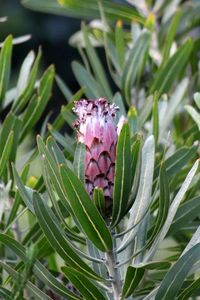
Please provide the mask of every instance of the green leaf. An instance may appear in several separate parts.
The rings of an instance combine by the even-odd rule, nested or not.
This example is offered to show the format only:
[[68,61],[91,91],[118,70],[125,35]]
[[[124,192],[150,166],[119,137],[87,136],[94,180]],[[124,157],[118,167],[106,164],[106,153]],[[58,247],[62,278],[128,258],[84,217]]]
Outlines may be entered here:
[[133,106],[132,105],[129,109],[127,116],[128,116],[128,122],[130,130],[131,136],[131,137],[135,135],[138,131],[137,127],[138,119],[136,108]]
[[103,219],[91,200],[84,187],[82,183],[75,175],[70,169],[65,166],[61,165],[60,170],[63,184],[65,188],[65,192],[67,196],[67,199],[74,214],[80,225],[87,236],[95,245],[99,249],[104,252],[112,249],[112,239],[109,231]]
[[45,184],[47,190],[54,209],[57,215],[57,217],[59,217],[60,222],[64,224],[65,228],[65,232],[67,236],[68,237],[72,240],[73,240],[79,243],[84,244],[85,242],[84,238],[79,235],[73,230],[70,227],[65,219],[67,214],[67,216],[69,216],[68,211],[66,211],[64,207],[61,204],[58,199],[57,199],[55,194],[50,180],[48,174],[46,166],[44,165],[43,171],[43,175]]
[[16,118],[12,113],[8,113],[8,114],[5,119],[2,125],[1,129],[0,140],[1,138],[0,149],[0,156],[1,158],[4,148],[5,143],[6,145],[7,138],[10,132],[11,130],[12,132],[15,122]]
[[68,102],[72,97],[72,93],[69,89],[65,83],[60,77],[61,76],[56,75],[55,77],[56,81],[57,84],[60,89],[60,91],[61,91],[63,95],[66,99]]
[[70,111],[69,110],[69,109],[64,106],[62,106],[61,111],[62,118],[64,119],[71,128],[73,128],[73,124],[75,120],[75,115]]
[[103,66],[94,48],[91,43],[89,34],[88,29],[86,26],[83,26],[83,34],[86,50],[88,57],[89,60],[97,81],[101,87],[102,93],[101,97],[104,96],[111,100],[112,96],[112,92],[108,83],[108,78],[107,80],[106,74],[103,68]]
[[[7,221],[6,227],[10,225],[13,221],[15,217],[21,202],[22,201],[18,190],[15,195],[14,203],[13,203],[11,211],[9,215],[9,217]],[[24,185],[27,179],[28,174],[30,167],[30,165],[28,164],[26,165],[25,165],[21,175],[21,180]]]
[[76,270],[72,268],[68,267],[62,267],[62,270],[68,279],[73,285],[74,287],[78,289],[85,299],[90,300],[106,300],[106,299],[97,287],[85,276]]
[[59,222],[56,218],[51,209],[46,205],[44,201],[39,194],[35,192],[33,196],[33,202],[35,213],[37,217],[39,223],[46,237],[50,244],[56,251],[64,260],[67,264],[71,266],[90,277],[98,280],[100,279],[93,271],[75,252],[70,245],[68,240],[61,226],[59,226]]
[[[66,297],[70,300],[80,300],[81,298],[72,293],[58,280],[51,274],[39,260],[35,260],[35,263],[33,267],[33,272],[36,276],[38,278],[48,286],[59,295]],[[14,251],[14,253],[18,256],[25,262],[26,258],[26,254],[25,247],[15,240],[7,235],[1,234],[0,235],[0,243],[4,244]]]
[[7,300],[12,300],[12,293],[8,290],[3,287],[0,287],[0,296],[4,298],[1,298]]
[[145,264],[141,264],[143,263],[137,265],[129,266],[126,273],[124,284],[122,290],[122,296],[126,298],[128,298],[134,291],[140,282],[144,274],[145,270],[163,270],[167,269],[171,266],[171,262],[155,261],[154,262],[150,262]]
[[195,263],[199,262],[200,258],[200,244],[197,244],[184,254],[175,264],[165,276],[160,286],[156,295],[155,300],[158,300],[163,299],[161,300],[175,299],[177,294],[179,291],[185,279],[189,272],[192,268]]
[[[168,177],[170,177],[178,173],[188,162],[193,159],[196,153],[197,149],[196,145],[191,147],[183,147],[179,149],[173,154],[168,158],[166,159],[165,163]],[[155,172],[154,177],[157,178],[159,173],[159,170],[160,166],[158,166],[155,168]]]
[[188,190],[197,170],[199,165],[199,161],[197,160],[189,172],[182,185],[175,197],[171,203],[166,220],[159,234],[155,240],[154,241],[149,251],[146,256],[145,261],[149,260],[154,254],[157,249],[158,244],[164,239],[172,223],[179,206],[185,195],[187,191]]
[[21,128],[21,121],[16,116],[11,113],[9,113],[3,123],[1,132],[0,137],[0,157],[2,156],[3,150],[6,143],[9,135],[12,130],[14,133],[14,140],[12,149],[11,154],[11,159],[14,160],[15,158],[16,153],[17,149],[19,135]]
[[50,136],[49,136],[47,140],[47,147],[48,149],[55,158],[58,165],[59,164],[66,164],[67,162],[67,161],[62,151],[57,144],[54,139]]
[[[75,120],[73,113],[71,113],[71,111],[74,105],[74,102],[79,100],[83,95],[85,92],[85,87],[81,87],[75,94],[71,96],[67,105],[62,106],[61,112],[62,113],[58,115],[50,127],[52,127],[54,131],[59,130],[60,130],[65,123],[65,119],[69,125],[69,126],[73,128],[73,123]],[[64,94],[64,91],[63,92]]]
[[38,146],[39,152],[41,156],[43,163],[47,169],[48,170],[48,174],[53,185],[62,203],[66,209],[70,212],[71,212],[71,210],[70,205],[69,205],[64,192],[61,182],[61,176],[60,176],[57,164],[43,142],[40,136],[38,136],[37,139]]
[[154,95],[153,107],[152,111],[153,127],[153,134],[155,138],[155,143],[157,144],[158,139],[159,135],[159,116],[158,105],[158,101],[157,94]]
[[[94,262],[93,263],[93,268],[94,270],[100,277],[104,278],[104,279],[108,277],[107,274],[107,269],[105,264],[101,264]],[[96,258],[99,259],[102,257],[102,252],[99,251],[89,239],[87,239],[87,243],[88,251],[91,256]]]
[[195,280],[180,293],[180,295],[178,295],[177,300],[187,300],[191,298],[189,297],[193,295],[191,294],[193,294],[195,290],[199,290],[200,282],[200,278],[199,278]]
[[28,207],[31,212],[34,213],[34,210],[32,200],[32,190],[24,186],[24,185],[19,175],[18,174],[14,164],[12,164],[12,170],[14,175],[15,181],[19,191],[19,193],[22,198],[22,199],[27,207]]
[[78,82],[81,87],[85,87],[85,92],[87,97],[93,99],[99,98],[103,96],[104,95],[101,87],[99,83],[94,77],[94,76],[89,73],[81,64],[75,61],[73,62],[72,63],[72,69],[76,78]]
[[158,214],[156,218],[155,226],[154,226],[150,236],[146,245],[145,244],[145,248],[150,246],[156,235],[158,234],[165,222],[167,217],[170,204],[170,198],[169,183],[165,165],[164,162],[161,164],[160,173],[159,184],[160,190],[159,203]]
[[118,224],[123,216],[127,206],[131,185],[131,175],[130,177],[131,169],[131,159],[130,136],[130,131],[127,123],[123,125],[123,126],[120,134],[118,140],[116,153],[115,176],[114,183],[113,202],[112,223],[112,227]]
[[197,125],[200,132],[200,113],[197,112],[193,107],[189,105],[185,105],[185,108],[190,115]]
[[23,93],[27,86],[29,77],[31,70],[31,68],[33,64],[35,57],[35,55],[33,51],[30,51],[24,60],[20,70],[20,72],[17,84],[17,89],[16,98],[19,98],[22,93]]
[[200,93],[196,93],[193,95],[195,103],[200,110]]
[[12,109],[15,113],[18,112],[22,111],[22,110],[25,106],[31,97],[34,90],[38,72],[40,62],[42,53],[41,54],[41,49],[39,49],[38,54],[36,58],[32,68],[30,72],[26,87],[19,97],[13,104]]
[[2,176],[4,172],[9,161],[10,156],[13,144],[13,138],[14,134],[13,131],[10,131],[10,133],[8,137],[7,138],[6,144],[5,144],[4,148],[0,161],[0,177]]
[[126,298],[128,298],[134,291],[136,287],[137,287],[141,280],[144,274],[144,269],[142,268],[135,268],[131,266],[129,266],[127,270],[125,279],[122,292],[122,296]]
[[58,143],[66,150],[69,155],[73,157],[74,155],[75,148],[73,144],[74,141],[73,140],[70,135],[64,136],[53,128],[53,126],[49,125],[48,124],[48,128],[51,134]]
[[85,158],[86,152],[85,145],[82,143],[77,143],[76,150],[75,150],[73,166],[74,167],[74,171],[78,178],[84,183],[85,183]]
[[150,96],[149,97],[145,99],[145,104],[139,112],[138,115],[138,131],[142,129],[145,123],[150,115],[152,111],[153,102],[153,98],[152,95]]
[[117,113],[117,117],[118,117],[116,121],[118,121],[119,117],[124,116],[126,116],[126,111],[123,101],[121,94],[118,91],[114,96],[112,100],[112,102],[116,104],[119,108],[119,112]]
[[176,214],[173,222],[171,228],[170,226],[169,234],[174,234],[172,233],[176,232],[184,226],[188,224],[193,220],[199,215],[200,205],[200,197],[197,196],[183,203],[178,210]]
[[24,124],[23,129],[21,135],[21,139],[23,139],[27,133],[37,122],[40,118],[46,106],[51,95],[52,86],[55,72],[54,70],[54,66],[50,66],[45,72],[42,77],[40,81],[40,84],[38,90],[38,97],[34,99],[33,100],[34,104],[34,108],[33,110],[28,116],[26,115],[23,117],[28,121],[24,122]]
[[0,103],[2,103],[5,97],[10,77],[11,62],[12,50],[12,40],[13,40],[11,35],[9,35],[5,40],[2,48],[0,54]]
[[105,214],[105,208],[106,208],[105,204],[105,200],[103,190],[102,188],[95,187],[93,193],[93,199],[94,203],[98,210],[101,214],[103,217]]
[[155,78],[152,85],[150,90],[150,94],[155,93],[153,92],[157,91],[158,99],[163,93],[167,93],[179,75],[182,74],[187,63],[193,48],[193,43],[191,39],[189,39],[182,45],[179,48],[176,52],[168,61],[163,67],[159,68],[157,72],[156,73]]
[[[50,300],[52,299],[43,292],[35,285],[33,284],[29,281],[27,281],[25,286],[26,288],[32,296],[39,300]],[[5,262],[0,262],[0,266],[9,274],[17,280],[20,278],[22,281],[23,279],[23,277],[20,272],[17,272],[7,264],[3,263]],[[13,296],[12,292],[10,296],[11,296],[13,297]],[[10,298],[10,300],[13,299],[13,298]]]
[[127,60],[124,67],[121,82],[121,87],[123,95],[126,101],[129,106],[131,105],[131,91],[133,84],[136,79],[138,72],[141,68],[141,66],[146,55],[150,42],[150,34],[148,31],[144,31],[139,37],[136,42],[134,47],[131,49]]
[[179,105],[181,105],[181,101],[182,101],[185,94],[188,88],[189,80],[189,78],[184,78],[177,86],[171,95],[168,102],[167,101],[167,106],[166,110],[165,117],[160,120],[159,129],[159,141],[160,141],[167,136],[168,131],[178,110]]
[[117,53],[118,61],[121,68],[122,70],[125,62],[125,47],[124,34],[122,26],[122,21],[118,21],[115,28],[115,41]]
[[130,233],[126,236],[124,238],[120,246],[116,252],[120,252],[132,242],[135,237],[137,233],[137,225],[142,221],[148,210],[152,200],[151,193],[154,168],[155,145],[153,136],[149,136],[145,143],[142,150],[142,161],[139,185],[136,198],[134,203],[130,211],[129,222],[128,220],[127,230],[132,229]]
[[139,136],[137,136],[137,138],[133,144],[131,150],[131,186],[132,184],[131,192],[129,196],[128,205],[126,211],[127,212],[130,210],[135,200],[139,184],[140,169],[141,161],[141,142],[142,144],[141,137]]
[[177,174],[188,162],[189,161],[194,158],[197,149],[196,146],[192,146],[194,147],[184,147],[178,150],[166,160],[166,163],[167,173],[170,178],[173,175]]
[[166,64],[169,58],[170,52],[171,47],[175,37],[177,31],[178,25],[179,25],[182,12],[181,10],[177,10],[173,17],[173,18],[168,29],[164,44],[163,57],[162,62],[162,66]]
[[[28,8],[40,11],[61,15],[79,18],[100,18],[100,14],[98,4],[96,1],[90,0],[80,1],[64,0],[66,1],[60,0],[60,6],[56,0],[48,0],[48,2],[45,0],[22,0],[22,4]],[[127,22],[132,22],[133,20],[137,22],[144,23],[144,18],[132,7],[115,3],[114,4],[107,0],[102,1],[103,6],[106,17],[112,20],[124,19]]]

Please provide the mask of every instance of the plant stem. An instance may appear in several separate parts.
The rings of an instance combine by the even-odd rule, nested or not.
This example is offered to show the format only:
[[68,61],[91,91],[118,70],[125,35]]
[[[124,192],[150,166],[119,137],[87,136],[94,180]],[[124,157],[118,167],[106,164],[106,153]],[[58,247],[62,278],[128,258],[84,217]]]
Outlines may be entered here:
[[112,280],[112,285],[113,299],[116,300],[120,300],[120,289],[121,291],[120,285],[120,281],[118,271],[115,267],[116,261],[115,263],[115,258],[112,250],[108,252],[106,252],[106,264],[110,279]]

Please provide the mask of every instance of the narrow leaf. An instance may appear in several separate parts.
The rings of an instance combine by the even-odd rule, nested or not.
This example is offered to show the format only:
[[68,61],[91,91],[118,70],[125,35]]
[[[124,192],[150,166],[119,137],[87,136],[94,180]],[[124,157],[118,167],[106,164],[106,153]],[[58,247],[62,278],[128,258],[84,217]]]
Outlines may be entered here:
[[2,103],[5,97],[9,81],[10,75],[11,62],[12,50],[12,37],[10,34],[5,40],[2,48],[0,54],[0,103]]
[[181,10],[177,10],[172,20],[168,29],[164,44],[163,57],[162,61],[162,65],[165,65],[169,58],[170,52],[171,47],[175,37],[180,20],[181,14],[182,14]]
[[124,34],[122,26],[122,22],[123,21],[119,20],[116,25],[115,32],[115,41],[117,53],[117,55],[120,67],[123,68],[125,60],[125,47]]
[[24,60],[20,70],[19,79],[18,77],[17,87],[16,98],[18,98],[24,91],[27,86],[30,73],[32,65],[34,61],[35,57],[35,55],[33,51],[32,51],[28,53],[28,54]]
[[45,72],[42,77],[40,83],[38,91],[38,96],[36,100],[35,101],[35,105],[34,110],[33,110],[31,115],[27,116],[26,115],[27,121],[28,122],[24,122],[24,126],[21,134],[21,138],[23,139],[27,133],[37,122],[40,118],[46,106],[51,95],[52,86],[55,72],[53,66],[50,66]]
[[105,203],[105,199],[104,195],[103,190],[102,188],[95,187],[94,191],[93,192],[93,200],[95,205],[103,217],[105,214],[105,207],[106,209]]
[[59,173],[58,166],[51,154],[46,147],[40,136],[38,136],[37,140],[39,152],[41,156],[41,158],[47,169],[48,170],[48,174],[54,187],[56,192],[65,208],[70,212],[71,212],[71,210],[70,205],[69,205],[64,192],[61,182],[61,178]]
[[76,270],[72,268],[68,267],[62,267],[62,270],[68,279],[79,291],[83,296],[85,299],[92,300],[104,300],[106,299],[97,287],[85,276]]
[[15,102],[14,102],[12,107],[12,111],[16,112],[20,112],[25,106],[31,97],[34,90],[38,72],[40,60],[41,60],[41,56],[42,54],[40,49],[39,48],[38,54],[36,58],[32,68],[29,75],[28,81],[26,87]]
[[200,258],[200,244],[198,244],[193,247],[180,258],[165,276],[160,286],[156,295],[155,300],[158,300],[163,299],[161,300],[175,299],[177,294],[179,291],[187,275],[192,268],[195,263],[199,262]]
[[190,105],[186,105],[185,108],[192,118],[197,125],[200,132],[200,113],[197,112],[196,109],[195,109],[191,106]]
[[112,227],[118,224],[123,216],[127,206],[131,185],[131,178],[130,174],[131,170],[131,160],[130,137],[130,132],[128,124],[124,124],[119,137],[117,145],[116,156],[115,174],[114,185],[113,202],[112,223]]
[[190,295],[191,297],[195,291],[195,290],[199,290],[200,282],[200,278],[199,278],[195,280],[192,283],[180,293],[180,295],[178,295],[177,300],[186,300],[190,299]]
[[13,138],[14,134],[12,130],[9,135],[6,143],[4,147],[4,148],[0,161],[0,177],[2,176],[4,172],[9,161],[9,159],[11,152],[13,144]]
[[157,248],[158,243],[162,241],[165,237],[171,225],[179,206],[185,195],[194,177],[199,165],[199,161],[197,160],[191,169],[183,183],[177,194],[172,202],[169,209],[167,218],[166,219],[165,223],[162,228],[158,236],[154,241],[150,249],[145,258],[145,261],[149,260],[154,254]]
[[150,90],[150,93],[155,93],[153,92],[157,91],[159,97],[164,93],[168,92],[176,79],[183,71],[188,61],[190,55],[193,48],[193,43],[191,39],[188,39],[177,51],[168,61],[163,67],[159,68],[155,76],[155,78]]
[[85,153],[86,155],[85,145],[82,143],[78,143],[75,152],[74,157],[73,168],[74,166],[74,171],[78,178],[84,183],[85,183]]
[[[25,286],[27,290],[28,290],[31,295],[39,300],[50,300],[52,299],[43,292],[35,285],[33,284],[29,281],[27,281]],[[21,272],[17,272],[7,264],[3,263],[5,262],[0,262],[0,266],[9,274],[17,280],[20,278],[22,282],[23,278],[22,274],[19,273]],[[12,296],[13,298],[13,296],[12,292],[10,296]],[[12,298],[7,298],[10,299]],[[5,299],[7,299],[6,297]]]
[[76,78],[78,82],[81,87],[85,87],[85,92],[88,98],[99,98],[106,95],[103,93],[102,95],[102,91],[103,92],[99,83],[81,64],[75,61],[73,62],[72,63],[72,69]]
[[[40,11],[61,15],[74,17],[79,18],[100,18],[100,14],[99,10],[98,3],[91,0],[85,0],[84,2],[80,1],[61,0],[59,1],[60,5],[54,0],[48,0],[48,4],[45,0],[23,0],[23,5],[29,8]],[[129,6],[116,3],[112,3],[108,0],[103,0],[103,5],[106,17],[112,20],[124,19],[128,23],[133,21],[133,20],[140,23],[144,23],[144,19],[134,8]]]
[[64,232],[60,226],[58,221],[50,208],[46,205],[44,201],[39,194],[35,192],[33,198],[33,203],[36,215],[39,223],[46,237],[50,244],[56,251],[65,261],[69,265],[90,277],[96,279],[100,279],[90,268],[74,251],[70,245],[66,237]]
[[122,296],[126,298],[128,298],[134,291],[140,282],[144,274],[145,270],[163,270],[168,269],[171,265],[171,263],[164,261],[165,262],[155,261],[154,262],[150,262],[145,264],[142,263],[137,265],[129,266],[127,270],[125,279],[122,291]]
[[145,31],[139,36],[139,37],[135,45],[130,51],[127,61],[125,64],[123,71],[121,84],[124,97],[126,101],[129,106],[131,105],[131,91],[133,84],[136,79],[138,72],[141,68],[141,66],[145,57],[149,46],[150,40],[150,36],[149,32]]
[[61,76],[56,75],[55,77],[56,81],[57,84],[60,89],[60,91],[61,91],[63,95],[66,99],[68,101],[70,100],[72,96],[72,93],[69,89],[65,83],[60,77]]
[[[65,297],[70,300],[80,300],[81,298],[72,293],[58,280],[51,274],[39,260],[36,260],[34,265],[33,268],[33,272],[36,276],[38,278],[45,284],[48,286],[59,295]],[[23,246],[18,242],[9,236],[8,235],[0,234],[0,243],[1,243],[7,246],[16,253],[17,257],[18,256],[25,262],[26,258],[26,254],[25,247]]]
[[148,239],[148,241],[145,246],[145,248],[150,246],[152,243],[154,239],[162,228],[165,222],[167,217],[170,204],[170,198],[169,183],[165,165],[163,162],[160,169],[159,188],[160,188],[159,203],[158,214],[156,218],[155,226],[154,226],[150,236]]
[[142,278],[144,274],[144,269],[140,268],[135,268],[131,266],[129,266],[127,270],[125,279],[122,292],[122,296],[126,298],[127,298],[131,295],[132,295],[135,289],[138,285]]
[[112,239],[109,231],[103,219],[91,200],[84,187],[82,183],[75,175],[70,169],[65,166],[61,165],[60,169],[62,180],[69,203],[72,210],[83,230],[88,237],[95,245],[99,249],[104,252],[105,251],[112,249]]
[[89,61],[90,59],[91,66],[95,75],[95,77],[99,84],[100,84],[103,95],[109,99],[113,98],[112,97],[112,93],[110,87],[108,83],[108,80],[102,64],[97,54],[95,49],[92,45],[90,39],[89,33],[87,27],[85,26],[83,26],[83,34],[86,50],[88,57]]
[[160,126],[159,125],[159,118],[158,103],[158,99],[156,94],[155,93],[154,99],[152,112],[153,126],[153,134],[155,138],[155,143],[157,144],[159,134],[159,130]]
[[18,188],[19,192],[20,195],[25,204],[29,209],[33,214],[34,212],[34,210],[32,200],[32,190],[25,187],[16,169],[14,164],[12,164],[12,168],[16,184]]
[[143,147],[142,152],[142,161],[140,179],[139,187],[135,201],[131,209],[128,223],[127,228],[133,228],[129,234],[125,236],[118,250],[118,252],[122,251],[126,246],[130,244],[133,239],[134,239],[137,232],[137,228],[136,225],[140,223],[146,214],[147,210],[148,210],[152,200],[151,193],[153,176],[154,168],[154,162],[155,148],[154,137],[150,136],[146,141]]
[[171,228],[170,226],[169,234],[174,234],[172,233],[176,232],[184,226],[188,224],[193,220],[199,215],[200,205],[200,197],[197,196],[183,203],[178,210],[176,214],[173,222]]

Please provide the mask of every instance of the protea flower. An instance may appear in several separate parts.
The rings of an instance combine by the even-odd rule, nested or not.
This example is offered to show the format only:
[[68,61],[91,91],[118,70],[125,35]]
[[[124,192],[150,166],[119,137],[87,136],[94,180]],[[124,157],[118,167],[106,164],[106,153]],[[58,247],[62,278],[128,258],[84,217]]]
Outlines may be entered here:
[[103,189],[106,200],[111,199],[112,201],[116,154],[117,132],[117,128],[114,121],[118,107],[113,104],[109,104],[106,99],[102,98],[95,100],[81,100],[75,103],[74,112],[78,115],[79,119],[75,123],[75,127],[77,128],[78,136],[78,141],[84,143],[86,147],[85,168],[85,176],[86,188],[90,196],[92,197],[94,188],[99,187]]

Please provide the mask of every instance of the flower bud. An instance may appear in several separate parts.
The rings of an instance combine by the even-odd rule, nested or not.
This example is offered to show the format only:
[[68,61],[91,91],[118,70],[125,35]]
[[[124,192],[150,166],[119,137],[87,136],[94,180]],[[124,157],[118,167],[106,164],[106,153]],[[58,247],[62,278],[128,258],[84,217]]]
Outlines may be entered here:
[[85,176],[86,188],[90,196],[92,197],[94,188],[99,187],[103,189],[105,198],[112,200],[115,168],[117,133],[117,128],[114,121],[118,108],[116,105],[108,103],[106,99],[102,98],[95,100],[81,100],[75,103],[74,111],[79,117],[75,124],[75,128],[77,128],[77,133],[78,141],[84,143],[86,148],[85,167]]

